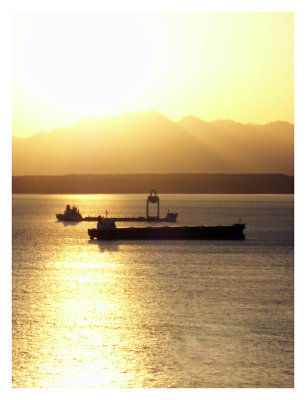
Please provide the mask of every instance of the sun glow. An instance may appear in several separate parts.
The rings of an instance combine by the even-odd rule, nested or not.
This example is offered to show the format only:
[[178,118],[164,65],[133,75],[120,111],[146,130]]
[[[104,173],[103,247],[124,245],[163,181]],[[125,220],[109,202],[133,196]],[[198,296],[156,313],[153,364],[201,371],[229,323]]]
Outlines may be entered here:
[[28,136],[42,130],[46,131],[74,124],[84,117],[110,115],[131,112],[155,110],[176,121],[191,114],[205,120],[230,119],[244,123],[265,123],[278,120],[293,122],[293,13],[287,13],[121,13],[102,13],[98,14],[15,14],[13,20],[12,62],[13,66],[13,134],[17,136]]
[[18,26],[17,42],[24,34],[26,38],[22,43],[23,52],[16,52],[16,58],[13,64],[15,74],[18,78],[14,83],[14,89],[22,92],[18,97],[34,103],[47,100],[48,105],[57,113],[71,113],[77,118],[94,114],[112,114],[126,111],[133,101],[133,97],[141,92],[144,85],[150,85],[154,64],[152,49],[145,27],[137,16],[131,16],[127,18],[120,14],[106,14],[92,17],[91,23],[84,23],[84,17],[75,15],[67,21],[65,14],[58,14],[56,18],[56,25],[50,15],[38,18],[32,17],[28,20],[15,21]]

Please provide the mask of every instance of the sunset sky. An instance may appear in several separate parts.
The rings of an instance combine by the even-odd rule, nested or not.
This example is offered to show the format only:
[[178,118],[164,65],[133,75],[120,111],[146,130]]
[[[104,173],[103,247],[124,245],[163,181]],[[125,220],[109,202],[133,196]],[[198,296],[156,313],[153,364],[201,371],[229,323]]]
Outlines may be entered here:
[[174,121],[178,121],[188,115],[197,116],[204,120],[230,119],[244,123],[265,123],[278,120],[293,122],[293,67],[293,13],[149,13],[51,14],[14,14],[12,26],[13,135],[27,137],[35,133],[73,124],[85,117],[111,115],[132,111],[156,110]]

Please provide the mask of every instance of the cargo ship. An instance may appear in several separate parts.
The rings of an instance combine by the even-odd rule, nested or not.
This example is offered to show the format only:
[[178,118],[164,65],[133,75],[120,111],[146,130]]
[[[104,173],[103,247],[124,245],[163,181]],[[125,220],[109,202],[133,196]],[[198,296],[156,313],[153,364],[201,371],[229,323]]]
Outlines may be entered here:
[[149,227],[140,227],[118,228],[116,226],[115,220],[111,218],[104,218],[99,215],[97,227],[96,229],[88,229],[88,234],[90,239],[107,240],[242,240],[246,238],[243,232],[245,228],[245,224],[239,223],[227,226],[177,226]]

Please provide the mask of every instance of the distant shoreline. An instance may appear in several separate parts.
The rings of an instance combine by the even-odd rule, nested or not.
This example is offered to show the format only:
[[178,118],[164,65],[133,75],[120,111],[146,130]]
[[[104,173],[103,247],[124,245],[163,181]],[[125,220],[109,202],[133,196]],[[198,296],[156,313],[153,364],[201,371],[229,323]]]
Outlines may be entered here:
[[139,193],[147,193],[152,189],[156,189],[158,193],[181,194],[294,194],[294,177],[282,174],[207,174],[188,173],[183,174],[179,173],[175,174],[82,174],[60,175],[34,175],[12,176],[12,194],[116,194]]

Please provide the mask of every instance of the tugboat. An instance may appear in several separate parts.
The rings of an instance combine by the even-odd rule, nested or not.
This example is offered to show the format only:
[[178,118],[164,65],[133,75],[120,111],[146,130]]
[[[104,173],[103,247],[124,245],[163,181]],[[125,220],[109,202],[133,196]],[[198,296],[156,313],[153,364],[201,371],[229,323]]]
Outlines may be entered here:
[[188,226],[172,227],[168,226],[160,227],[141,227],[119,228],[116,227],[115,220],[111,218],[103,218],[99,215],[97,227],[96,229],[88,229],[88,234],[90,239],[107,240],[242,240],[246,238],[242,231],[245,229],[245,224],[239,223],[227,226]]
[[70,207],[70,205],[68,204],[63,214],[56,214],[57,219],[61,221],[71,221],[69,222],[81,221],[83,220],[82,216],[79,212],[79,209],[75,206]]

